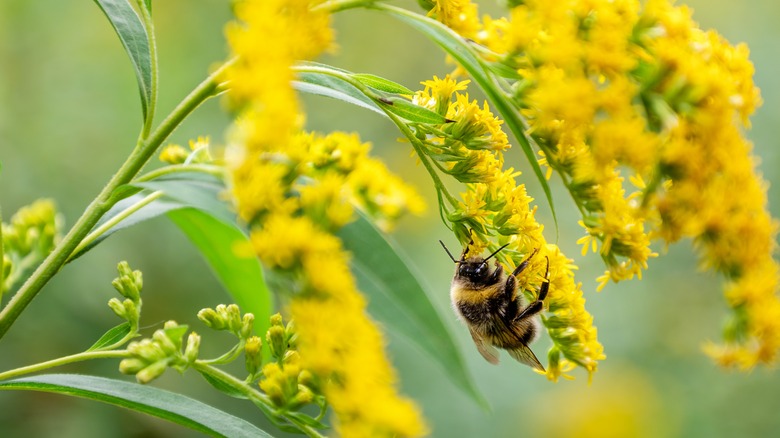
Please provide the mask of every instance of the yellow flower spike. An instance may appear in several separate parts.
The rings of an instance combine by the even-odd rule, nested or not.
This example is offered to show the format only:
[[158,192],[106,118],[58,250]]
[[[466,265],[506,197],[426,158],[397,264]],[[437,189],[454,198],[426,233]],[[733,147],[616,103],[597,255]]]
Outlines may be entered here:
[[[245,109],[237,125],[227,154],[231,175],[231,187],[240,217],[251,225],[250,240],[256,253],[267,268],[283,271],[297,279],[302,296],[292,296],[290,311],[295,323],[295,341],[303,364],[314,376],[316,381],[329,382],[327,396],[339,424],[357,424],[368,430],[384,430],[368,412],[347,412],[346,406],[330,400],[337,394],[348,398],[356,396],[357,387],[334,382],[349,382],[361,368],[345,368],[332,361],[334,336],[349,338],[342,333],[373,333],[378,338],[378,331],[364,316],[365,302],[356,290],[338,238],[329,233],[353,218],[345,201],[349,200],[389,227],[405,211],[420,211],[421,203],[412,190],[367,156],[368,148],[353,135],[338,133],[327,136],[301,133],[302,116],[297,98],[291,86],[293,62],[312,58],[329,46],[332,38],[328,14],[322,9],[312,12],[311,7],[319,3],[306,0],[249,0],[239,4],[236,14],[242,24],[232,24],[227,31],[231,47],[241,61],[227,73],[234,102]],[[386,395],[381,404],[375,404],[376,397],[364,399],[380,411],[387,411],[399,398],[392,381],[380,379],[362,382],[363,390]],[[400,425],[382,433],[387,435],[414,436],[422,433],[422,421],[415,407],[409,404],[409,411],[395,419]],[[369,351],[374,369],[390,369],[379,341],[364,344],[357,343],[339,351],[349,357]],[[270,363],[261,386],[278,405],[285,403],[282,387],[274,379],[274,368]],[[318,310],[309,314],[298,311],[302,302],[317,301]],[[334,334],[327,328],[334,321],[345,322],[345,330]],[[301,199],[293,196],[297,189],[303,189]],[[311,184],[300,184],[304,177],[314,180]],[[275,44],[257,44],[260,40]]]

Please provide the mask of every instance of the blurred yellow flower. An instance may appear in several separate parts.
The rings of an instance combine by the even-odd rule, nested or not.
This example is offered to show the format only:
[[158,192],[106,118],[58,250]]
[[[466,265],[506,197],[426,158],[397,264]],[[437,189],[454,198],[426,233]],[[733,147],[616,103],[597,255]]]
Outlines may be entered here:
[[251,226],[250,237],[253,249],[264,265],[288,275],[292,282],[289,290],[279,290],[290,298],[288,309],[295,326],[300,366],[266,364],[261,388],[278,404],[298,396],[296,381],[301,366],[314,375],[334,412],[336,433],[343,437],[386,436],[418,436],[426,433],[424,422],[414,403],[398,394],[394,373],[385,355],[381,333],[366,314],[364,301],[350,272],[348,256],[333,232],[354,218],[352,203],[388,227],[406,211],[419,211],[423,206],[418,194],[376,160],[368,157],[369,146],[360,142],[356,135],[337,133],[326,136],[301,132],[303,116],[291,83],[293,62],[313,58],[331,45],[330,14],[315,8],[321,1],[303,0],[249,0],[236,3],[236,21],[227,28],[229,42],[238,62],[227,73],[233,104],[242,114],[233,129],[227,157],[231,188],[240,217]]

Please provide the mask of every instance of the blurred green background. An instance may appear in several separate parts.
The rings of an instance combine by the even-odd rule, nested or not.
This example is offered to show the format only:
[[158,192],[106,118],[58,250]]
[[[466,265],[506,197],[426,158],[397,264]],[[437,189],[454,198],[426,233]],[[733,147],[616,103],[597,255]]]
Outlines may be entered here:
[[[330,100],[307,97],[308,126],[317,130],[358,130],[392,169],[417,185],[432,206],[424,217],[404,219],[395,237],[433,291],[438,292],[436,304],[458,340],[475,380],[492,407],[486,412],[463,395],[424,354],[406,340],[389,335],[389,351],[401,375],[403,390],[420,403],[436,437],[589,436],[707,437],[720,436],[776,436],[780,427],[780,375],[763,367],[746,374],[719,370],[699,349],[705,340],[717,340],[726,310],[717,277],[698,271],[688,242],[681,242],[653,261],[643,280],[609,286],[597,294],[595,279],[604,269],[596,257],[583,258],[575,242],[581,233],[574,208],[558,184],[552,183],[560,220],[559,246],[580,266],[579,276],[607,355],[591,385],[579,370],[575,381],[549,382],[506,357],[496,368],[481,358],[449,308],[448,289],[453,267],[435,240],[454,241],[437,217],[430,182],[388,121]],[[1,0],[0,7],[0,200],[5,217],[40,196],[55,199],[67,223],[71,225],[132,148],[140,125],[140,107],[133,71],[111,27],[93,1]],[[170,318],[199,327],[194,315],[199,309],[230,300],[190,244],[169,222],[159,219],[119,233],[62,271],[33,303],[0,344],[0,369],[7,369],[81,351],[118,320],[104,304],[115,294],[110,286],[118,260],[127,260],[145,275],[145,323],[153,325]],[[753,118],[752,138],[764,177],[771,182],[769,197],[773,216],[780,217],[780,150],[776,129],[780,124],[780,26],[780,4],[776,0],[716,1],[688,1],[701,28],[716,28],[733,43],[748,42],[757,71],[755,78],[766,103]],[[167,113],[226,54],[222,28],[231,15],[228,0],[170,0],[154,2],[161,67],[159,117]],[[32,392],[0,392],[0,437],[198,436],[177,426],[100,403]],[[382,75],[412,88],[435,74],[441,77],[450,70],[432,43],[387,17],[364,11],[349,11],[336,17],[339,49],[324,60],[345,69]],[[263,425],[266,420],[248,404],[219,395],[195,376],[169,372],[154,385],[174,389],[186,388],[187,394]],[[199,109],[171,138],[175,143],[206,134],[219,144],[229,120],[216,100]],[[55,370],[118,376],[116,361],[101,361]],[[537,199],[544,197],[527,170],[522,178]],[[517,168],[528,169],[519,150],[506,157]],[[543,201],[539,203],[541,218],[552,234],[553,225]],[[533,348],[540,357],[549,346],[544,336]],[[492,2],[481,3],[484,11],[496,8]],[[415,10],[415,1],[397,2]]]

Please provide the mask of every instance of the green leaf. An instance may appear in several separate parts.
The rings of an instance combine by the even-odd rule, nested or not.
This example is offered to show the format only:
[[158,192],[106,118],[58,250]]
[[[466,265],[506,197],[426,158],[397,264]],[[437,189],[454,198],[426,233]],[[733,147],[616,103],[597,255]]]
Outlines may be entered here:
[[219,378],[218,376],[198,370],[203,378],[216,389],[221,392],[227,395],[235,398],[244,399],[248,398],[245,394],[236,388],[232,385]]
[[109,330],[86,351],[94,351],[102,349],[105,347],[113,345],[120,341],[131,332],[132,327],[128,321],[118,325]]
[[381,77],[370,74],[352,74],[352,77],[356,79],[365,85],[380,91],[396,94],[407,95],[414,95],[413,91],[397,83]]
[[200,251],[218,278],[243,312],[252,312],[255,316],[255,333],[263,335],[270,325],[269,319],[273,309],[272,296],[266,284],[261,266],[257,258],[253,256],[243,257],[236,253],[236,247],[243,245],[249,246],[246,235],[234,225],[228,224],[202,211],[192,208],[170,210],[167,215]]
[[415,104],[407,100],[400,98],[389,97],[378,101],[380,106],[392,113],[409,121],[417,123],[438,125],[448,122],[448,119],[432,110]]
[[[133,65],[138,83],[142,106],[143,115],[145,120],[150,105],[152,89],[151,57],[148,36],[145,28],[136,12],[127,0],[94,0],[109,20],[119,37],[121,42],[129,56]],[[148,9],[151,10],[151,4]]]
[[373,111],[383,116],[387,117],[385,113],[376,105],[374,101],[363,94],[352,85],[340,79],[324,74],[305,72],[307,73],[299,73],[297,81],[293,81],[293,85],[298,91],[332,98]]
[[362,215],[358,220],[346,226],[339,231],[339,237],[343,240],[345,247],[353,254],[352,266],[360,287],[369,297],[369,312],[396,333],[400,333],[423,349],[433,361],[439,364],[453,383],[478,403],[485,405],[485,400],[470,377],[463,359],[450,333],[428,295],[427,288],[423,287],[412,267],[406,262],[406,258],[398,248],[370,222]]
[[[184,208],[183,203],[170,199],[162,198],[142,207],[102,234],[89,244],[78,252],[71,255],[69,262],[83,255],[112,234],[118,231],[164,214],[173,209]],[[123,199],[115,204],[101,219],[95,226],[93,230],[98,228],[107,222],[123,212],[146,197],[150,193],[144,192]]]
[[154,191],[163,191],[167,197],[185,206],[191,206],[199,209],[227,223],[236,223],[236,216],[230,209],[228,204],[221,197],[226,188],[222,179],[213,175],[200,172],[179,172],[159,177],[153,180],[133,183],[133,186]]
[[156,388],[114,379],[82,375],[60,374],[51,374],[0,382],[0,390],[29,390],[55,393],[86,398],[111,404],[161,418],[211,436],[220,437],[272,437],[268,433],[244,420],[185,396]]
[[374,3],[366,7],[386,12],[411,26],[425,35],[441,47],[457,61],[473,78],[485,93],[493,106],[499,112],[519,143],[545,194],[546,199],[551,210],[557,234],[558,226],[557,217],[551,190],[528,138],[525,134],[526,130],[523,121],[510,100],[494,82],[491,77],[489,72],[491,68],[485,65],[470,47],[470,43],[446,26],[433,19],[399,8],[383,3]]

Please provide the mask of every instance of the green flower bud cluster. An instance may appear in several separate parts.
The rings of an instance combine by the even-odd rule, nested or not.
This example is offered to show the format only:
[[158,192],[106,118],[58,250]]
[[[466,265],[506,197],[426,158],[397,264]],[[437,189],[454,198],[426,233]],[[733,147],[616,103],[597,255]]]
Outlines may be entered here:
[[117,267],[120,276],[111,281],[113,286],[126,300],[121,301],[117,298],[112,298],[108,304],[115,314],[129,322],[133,329],[137,329],[140,317],[142,302],[140,295],[143,285],[142,272],[137,270],[134,272],[126,261],[121,261]]
[[197,315],[200,320],[210,328],[217,330],[226,330],[236,335],[239,339],[246,340],[252,335],[253,331],[254,315],[250,313],[244,314],[242,318],[238,305],[233,304],[227,305],[221,304],[214,309],[209,308],[203,309]]
[[161,375],[166,369],[170,367],[182,372],[188,368],[197,358],[200,345],[200,336],[194,332],[189,334],[184,351],[182,351],[184,334],[189,330],[187,325],[179,325],[174,321],[167,321],[163,328],[154,332],[151,339],[148,338],[138,342],[131,342],[126,349],[132,356],[121,361],[119,368],[123,374],[134,374],[139,383],[148,383]]
[[61,217],[57,212],[53,201],[44,199],[35,202],[18,210],[12,217],[9,224],[2,223],[2,256],[0,256],[2,277],[0,277],[0,296],[24,276],[27,271],[33,268],[50,253],[60,239]]

